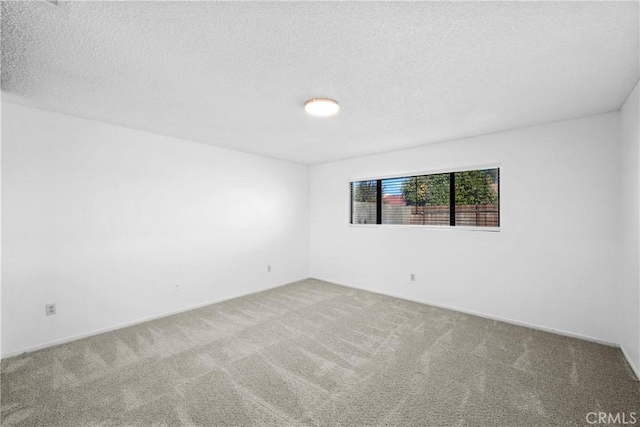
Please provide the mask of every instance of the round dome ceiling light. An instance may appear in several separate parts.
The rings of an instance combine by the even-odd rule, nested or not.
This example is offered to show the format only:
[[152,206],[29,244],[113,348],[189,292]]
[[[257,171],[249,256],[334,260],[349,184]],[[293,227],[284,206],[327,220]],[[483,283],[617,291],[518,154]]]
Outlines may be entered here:
[[311,115],[324,117],[333,115],[337,113],[340,107],[337,101],[329,98],[313,98],[308,100],[304,103],[304,107],[306,112]]

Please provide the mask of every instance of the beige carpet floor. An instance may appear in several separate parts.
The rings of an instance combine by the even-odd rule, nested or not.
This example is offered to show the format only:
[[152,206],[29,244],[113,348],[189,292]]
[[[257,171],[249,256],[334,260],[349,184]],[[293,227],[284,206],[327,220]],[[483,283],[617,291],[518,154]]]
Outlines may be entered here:
[[585,416],[591,412],[640,414],[640,387],[618,349],[314,280],[304,281],[2,361],[2,426],[251,426],[333,425],[352,426],[463,426],[588,425]]

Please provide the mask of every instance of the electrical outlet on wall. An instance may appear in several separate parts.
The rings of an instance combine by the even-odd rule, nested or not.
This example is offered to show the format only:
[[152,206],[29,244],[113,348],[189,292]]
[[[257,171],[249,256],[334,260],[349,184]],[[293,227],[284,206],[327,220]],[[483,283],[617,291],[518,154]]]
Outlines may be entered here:
[[54,303],[52,304],[47,304],[45,307],[45,313],[47,316],[56,314],[56,304]]
[[268,265],[267,268],[267,272],[271,272],[271,265]]
[[415,274],[413,273],[410,274],[410,279],[411,281],[415,281]]

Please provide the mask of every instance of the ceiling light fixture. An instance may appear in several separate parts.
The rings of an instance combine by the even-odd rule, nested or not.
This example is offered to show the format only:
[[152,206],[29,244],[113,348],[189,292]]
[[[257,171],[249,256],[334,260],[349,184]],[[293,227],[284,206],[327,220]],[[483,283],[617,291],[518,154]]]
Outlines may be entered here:
[[324,117],[333,115],[337,113],[340,107],[337,101],[329,98],[314,98],[307,100],[304,104],[305,111],[309,114],[316,116],[320,116]]

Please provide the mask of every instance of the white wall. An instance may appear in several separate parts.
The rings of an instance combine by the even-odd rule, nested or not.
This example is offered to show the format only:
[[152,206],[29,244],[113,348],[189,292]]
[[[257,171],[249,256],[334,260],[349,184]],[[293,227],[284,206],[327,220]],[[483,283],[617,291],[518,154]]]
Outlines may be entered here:
[[620,111],[620,119],[622,150],[621,184],[622,244],[622,270],[620,300],[620,335],[619,340],[621,347],[626,354],[636,373],[640,376],[640,226],[640,178],[639,93],[638,84]]
[[[6,103],[2,104],[2,355],[12,354],[193,306],[301,279],[308,276],[556,330],[606,342],[620,342],[637,367],[640,336],[638,271],[638,186],[638,87],[621,112],[315,166],[308,167]],[[502,227],[500,233],[405,227],[349,227],[348,182],[354,179],[456,169],[490,164],[501,164]],[[44,317],[44,304],[57,302],[58,315]],[[627,215],[620,230],[619,205]],[[623,150],[617,149],[622,125]],[[409,282],[409,273],[416,273],[417,282]],[[173,283],[181,283],[182,290],[174,292]],[[625,159],[620,179],[620,158]],[[309,244],[309,202],[311,209]]]
[[[617,112],[568,121],[315,166],[311,167],[311,277],[492,316],[607,342],[617,342],[615,312],[619,270],[619,228],[618,224],[619,186],[619,137]],[[501,231],[495,232],[406,227],[349,226],[349,181],[372,177],[452,170],[496,163],[501,165]],[[409,273],[416,273],[416,282],[409,281]]]
[[[8,355],[153,316],[294,281],[308,277],[309,222],[308,167],[16,105],[5,102],[2,111],[2,253],[2,352]],[[56,302],[58,314],[45,317],[45,304]],[[173,291],[173,283],[181,284],[181,291]],[[272,273],[267,273],[267,264],[272,264]]]

